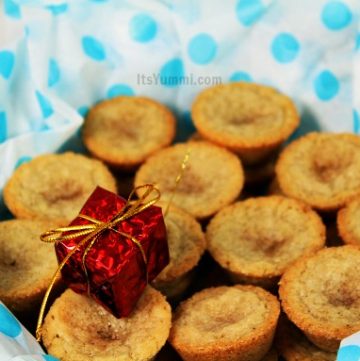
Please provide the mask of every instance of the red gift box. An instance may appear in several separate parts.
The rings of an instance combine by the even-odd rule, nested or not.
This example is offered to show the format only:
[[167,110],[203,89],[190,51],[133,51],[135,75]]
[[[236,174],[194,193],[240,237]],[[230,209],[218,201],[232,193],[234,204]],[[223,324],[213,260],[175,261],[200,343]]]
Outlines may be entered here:
[[[153,205],[142,210],[99,232],[92,246],[88,248],[85,259],[83,258],[88,242],[80,246],[68,260],[62,269],[62,277],[69,287],[78,293],[87,293],[116,317],[126,317],[131,313],[148,282],[152,281],[163,269],[169,262],[169,254],[165,224],[161,208]],[[127,201],[113,193],[98,187],[86,202],[79,215],[69,226],[94,225],[95,221],[103,224],[111,221],[125,209],[128,205]],[[59,263],[76,248],[86,236],[57,240],[55,247]]]

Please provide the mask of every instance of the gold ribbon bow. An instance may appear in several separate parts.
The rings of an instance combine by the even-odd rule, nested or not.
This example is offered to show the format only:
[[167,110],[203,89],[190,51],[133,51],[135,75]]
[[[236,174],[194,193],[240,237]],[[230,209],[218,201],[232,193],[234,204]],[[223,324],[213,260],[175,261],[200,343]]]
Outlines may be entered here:
[[[88,220],[91,224],[62,227],[44,233],[40,237],[43,242],[50,243],[72,239],[80,237],[84,237],[74,248],[73,250],[66,255],[59,265],[54,275],[46,292],[41,306],[36,329],[36,337],[37,341],[41,340],[42,327],[46,305],[51,291],[61,271],[67,262],[81,247],[86,245],[82,258],[82,266],[88,281],[88,274],[85,263],[87,254],[96,242],[103,231],[108,230],[112,230],[130,239],[140,250],[145,264],[147,264],[147,258],[140,242],[134,237],[130,235],[114,229],[115,226],[125,220],[141,212],[155,204],[160,198],[160,191],[151,183],[136,187],[130,194],[126,203],[120,212],[108,222],[103,222],[88,216],[80,214],[78,217]],[[137,200],[133,200],[135,193],[141,189],[145,189],[144,193]],[[153,192],[157,193],[151,199],[150,196]],[[88,282],[88,292],[89,290],[89,280]]]

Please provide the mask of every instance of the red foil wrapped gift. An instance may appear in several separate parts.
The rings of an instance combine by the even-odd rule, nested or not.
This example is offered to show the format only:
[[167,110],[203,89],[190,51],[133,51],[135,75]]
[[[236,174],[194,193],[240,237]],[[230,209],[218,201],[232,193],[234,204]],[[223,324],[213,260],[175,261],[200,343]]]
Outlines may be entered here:
[[[79,247],[66,262],[61,272],[63,279],[71,289],[78,293],[87,293],[108,310],[116,317],[126,317],[131,313],[148,282],[152,281],[163,269],[169,262],[169,252],[168,248],[166,230],[161,208],[151,205],[117,223],[98,232],[95,240],[90,238],[84,245],[78,246],[87,235],[57,241],[55,247],[59,263],[77,247]],[[126,200],[109,191],[98,187],[86,202],[79,215],[69,226],[94,225],[95,221],[103,224],[111,221],[125,209],[129,204]],[[87,246],[93,241],[91,247]]]

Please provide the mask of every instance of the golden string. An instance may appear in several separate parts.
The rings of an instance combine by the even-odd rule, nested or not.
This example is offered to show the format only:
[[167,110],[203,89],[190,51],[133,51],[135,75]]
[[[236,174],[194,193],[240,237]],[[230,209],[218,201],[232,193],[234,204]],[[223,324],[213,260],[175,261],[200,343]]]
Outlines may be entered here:
[[[40,310],[36,330],[36,337],[37,341],[41,341],[42,333],[42,328],[45,311],[49,296],[61,271],[67,262],[82,246],[86,245],[82,260],[82,265],[86,276],[89,292],[89,282],[88,273],[85,265],[86,257],[89,251],[93,246],[103,231],[111,229],[124,236],[130,239],[140,250],[145,264],[147,264],[147,259],[141,243],[134,237],[130,235],[114,229],[114,226],[125,220],[130,218],[155,204],[160,198],[160,192],[153,184],[145,184],[134,189],[129,196],[124,206],[120,212],[108,222],[103,222],[88,216],[80,214],[79,217],[88,220],[91,224],[62,227],[43,233],[40,237],[43,242],[50,243],[72,239],[85,236],[74,248],[71,252],[66,255],[59,265],[50,282],[43,299]],[[137,191],[145,188],[145,192],[136,200],[132,199]],[[153,192],[157,193],[154,197],[147,200]]]
[[167,205],[164,213],[164,217],[166,217],[167,214],[175,196],[176,191],[183,177],[185,171],[188,165],[188,163],[190,156],[190,148],[188,148],[183,159],[181,166],[180,171],[175,180],[175,184],[173,189],[172,189],[168,204]]

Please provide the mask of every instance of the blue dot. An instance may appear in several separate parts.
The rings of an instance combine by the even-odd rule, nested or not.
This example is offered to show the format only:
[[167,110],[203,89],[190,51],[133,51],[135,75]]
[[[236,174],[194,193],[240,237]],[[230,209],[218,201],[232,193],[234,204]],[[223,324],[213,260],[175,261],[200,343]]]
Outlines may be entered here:
[[109,98],[113,98],[117,96],[133,96],[134,94],[134,93],[133,89],[129,86],[125,84],[115,84],[108,89],[107,93],[107,97]]
[[5,79],[9,78],[12,72],[14,65],[15,61],[15,57],[14,53],[6,50],[2,51],[0,51],[0,73]]
[[50,102],[41,92],[37,91],[35,92],[40,108],[41,108],[42,114],[45,119],[52,115],[54,111]]
[[355,48],[355,50],[360,50],[360,33],[358,33],[356,37]]
[[360,357],[360,347],[355,345],[348,345],[350,346],[345,346],[340,348],[338,352],[337,359],[337,361],[358,361]]
[[179,85],[180,85],[184,78],[184,69],[182,60],[179,58],[175,58],[171,60],[164,64],[160,70],[160,83],[165,86],[168,87],[175,87]]
[[129,28],[130,35],[132,39],[138,42],[142,42],[143,43],[151,41],[156,35],[157,31],[157,25],[155,20],[151,16],[142,13],[134,16],[130,21]]
[[283,63],[288,63],[292,61],[296,58],[298,54],[300,49],[300,45],[296,38],[292,35],[288,33],[279,33],[273,40],[271,47],[271,51],[273,56],[278,62]]
[[324,70],[326,71],[322,71],[315,79],[314,82],[314,86],[316,94],[320,100],[326,101],[330,100],[336,96],[339,91],[340,86],[338,80],[333,73],[327,70]]
[[340,1],[331,1],[324,6],[321,17],[324,24],[328,29],[336,31],[344,28],[350,24],[352,19],[352,14],[347,5]]
[[43,355],[44,361],[60,361],[59,359],[54,357],[50,355]]
[[239,0],[236,6],[236,14],[239,21],[245,26],[250,26],[253,24],[261,17],[265,10],[265,8],[261,1],[262,0]]
[[213,60],[216,55],[217,49],[217,45],[213,38],[209,34],[202,33],[193,37],[190,41],[188,47],[188,52],[189,56],[194,63],[202,65],[207,64]]
[[355,133],[359,134],[360,132],[360,117],[358,112],[354,109],[353,112],[353,127],[354,133]]
[[20,8],[18,4],[12,0],[4,0],[4,10],[5,14],[12,18],[19,19],[21,16]]
[[48,71],[48,86],[51,87],[57,83],[59,81],[60,77],[60,72],[59,67],[55,59],[51,59],[49,60]]
[[4,142],[7,138],[7,124],[6,113],[4,112],[0,112],[0,143]]
[[32,157],[28,156],[23,156],[19,158],[15,165],[15,169],[16,169],[22,165],[23,164],[28,162],[32,160]]
[[4,305],[0,304],[0,332],[6,335],[6,336],[14,338],[18,336],[22,331],[20,324],[14,316],[8,311]]
[[60,14],[65,13],[68,9],[68,4],[64,3],[63,4],[53,5],[49,5],[45,7],[55,16],[59,15]]
[[93,60],[100,61],[104,60],[106,56],[104,48],[101,42],[93,37],[89,36],[84,36],[82,39],[82,46],[84,51],[86,55],[93,59]]
[[229,80],[232,82],[240,82],[238,81],[250,82],[252,81],[252,77],[247,73],[242,71],[237,71],[239,72],[235,72],[230,76]]
[[82,106],[77,109],[77,110],[79,114],[83,117],[85,117],[89,110],[89,107],[87,106]]

